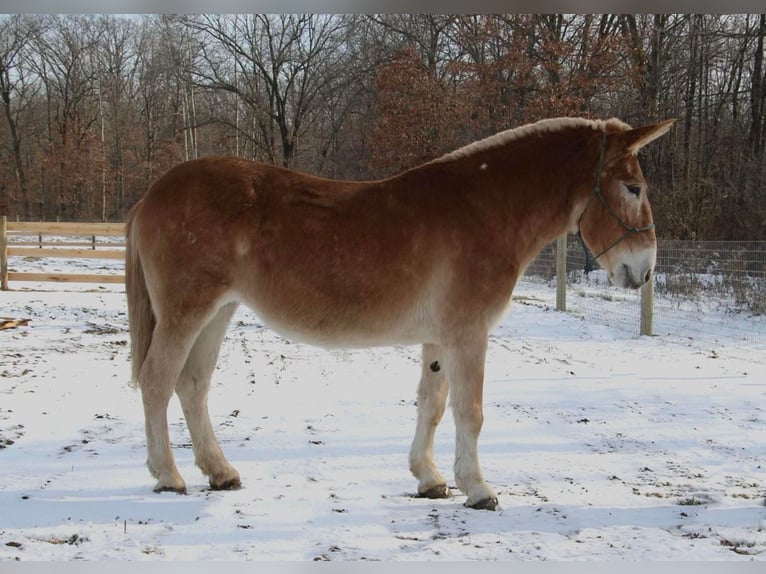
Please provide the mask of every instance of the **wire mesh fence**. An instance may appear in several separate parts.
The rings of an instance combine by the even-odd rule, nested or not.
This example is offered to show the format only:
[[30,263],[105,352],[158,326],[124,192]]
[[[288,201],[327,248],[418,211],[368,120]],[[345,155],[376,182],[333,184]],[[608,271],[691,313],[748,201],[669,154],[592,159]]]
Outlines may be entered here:
[[[654,280],[654,333],[658,335],[673,335],[714,341],[723,336],[732,339],[766,344],[766,241],[691,241],[659,240]],[[609,285],[605,272],[597,266],[575,237],[569,236],[567,243],[567,309],[589,321],[598,322],[639,334],[640,298],[638,293]],[[544,248],[538,257],[526,270],[525,279],[545,281],[555,285],[556,263],[555,242]]]

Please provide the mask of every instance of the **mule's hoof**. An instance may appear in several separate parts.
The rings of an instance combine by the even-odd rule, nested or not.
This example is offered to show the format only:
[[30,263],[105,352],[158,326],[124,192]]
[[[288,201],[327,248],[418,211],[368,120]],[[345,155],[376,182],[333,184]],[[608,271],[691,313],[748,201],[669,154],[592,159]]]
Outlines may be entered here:
[[495,497],[490,497],[479,501],[473,504],[465,503],[465,506],[473,509],[494,511],[498,509],[498,499]]
[[175,492],[176,494],[183,495],[187,494],[187,490],[185,485],[183,486],[162,485],[158,483],[153,489],[153,492],[157,493],[168,492]]
[[441,484],[432,487],[426,491],[418,493],[420,497],[431,499],[442,499],[451,498],[452,495],[450,490],[446,484]]
[[213,490],[237,490],[241,488],[241,481],[239,477],[235,477],[219,482],[214,482],[211,478],[210,485]]

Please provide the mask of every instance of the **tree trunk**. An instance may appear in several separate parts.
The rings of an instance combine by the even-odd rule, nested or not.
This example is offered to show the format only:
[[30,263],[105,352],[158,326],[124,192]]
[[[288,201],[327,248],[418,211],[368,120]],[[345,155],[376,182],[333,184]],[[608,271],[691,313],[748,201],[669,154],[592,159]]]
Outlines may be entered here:
[[751,127],[749,137],[749,141],[751,148],[756,156],[760,154],[763,149],[764,139],[764,101],[766,97],[764,86],[764,38],[766,35],[766,14],[761,14],[758,31],[757,42],[754,58],[754,62],[751,93]]
[[21,143],[16,122],[12,114],[10,106],[10,98],[3,92],[3,100],[6,118],[10,133],[14,164],[14,169],[17,188],[17,203],[20,203],[20,210],[18,204],[15,208],[19,209],[23,218],[29,217],[31,210],[31,205],[24,166],[21,148]]

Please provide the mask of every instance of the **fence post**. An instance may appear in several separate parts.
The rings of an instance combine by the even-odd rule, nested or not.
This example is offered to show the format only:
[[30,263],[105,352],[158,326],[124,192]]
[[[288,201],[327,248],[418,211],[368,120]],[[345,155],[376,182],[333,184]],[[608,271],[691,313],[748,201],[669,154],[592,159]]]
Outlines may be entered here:
[[7,251],[7,217],[3,215],[4,216],[0,216],[0,290],[7,291],[8,289],[8,274]]
[[653,311],[654,289],[654,277],[652,276],[650,280],[640,288],[641,309],[640,314],[640,335],[653,336]]
[[566,263],[567,237],[566,233],[557,238],[556,245],[556,310],[566,312],[566,287],[567,282]]

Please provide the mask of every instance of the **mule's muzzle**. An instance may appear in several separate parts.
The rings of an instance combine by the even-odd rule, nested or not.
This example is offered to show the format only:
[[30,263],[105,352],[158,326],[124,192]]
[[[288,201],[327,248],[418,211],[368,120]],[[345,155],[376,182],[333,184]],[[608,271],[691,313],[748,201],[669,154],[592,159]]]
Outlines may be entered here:
[[621,273],[619,273],[618,277],[612,277],[612,281],[620,286],[625,288],[638,289],[651,280],[653,275],[653,269],[650,267],[647,269],[636,272],[627,264],[623,264],[621,267]]

